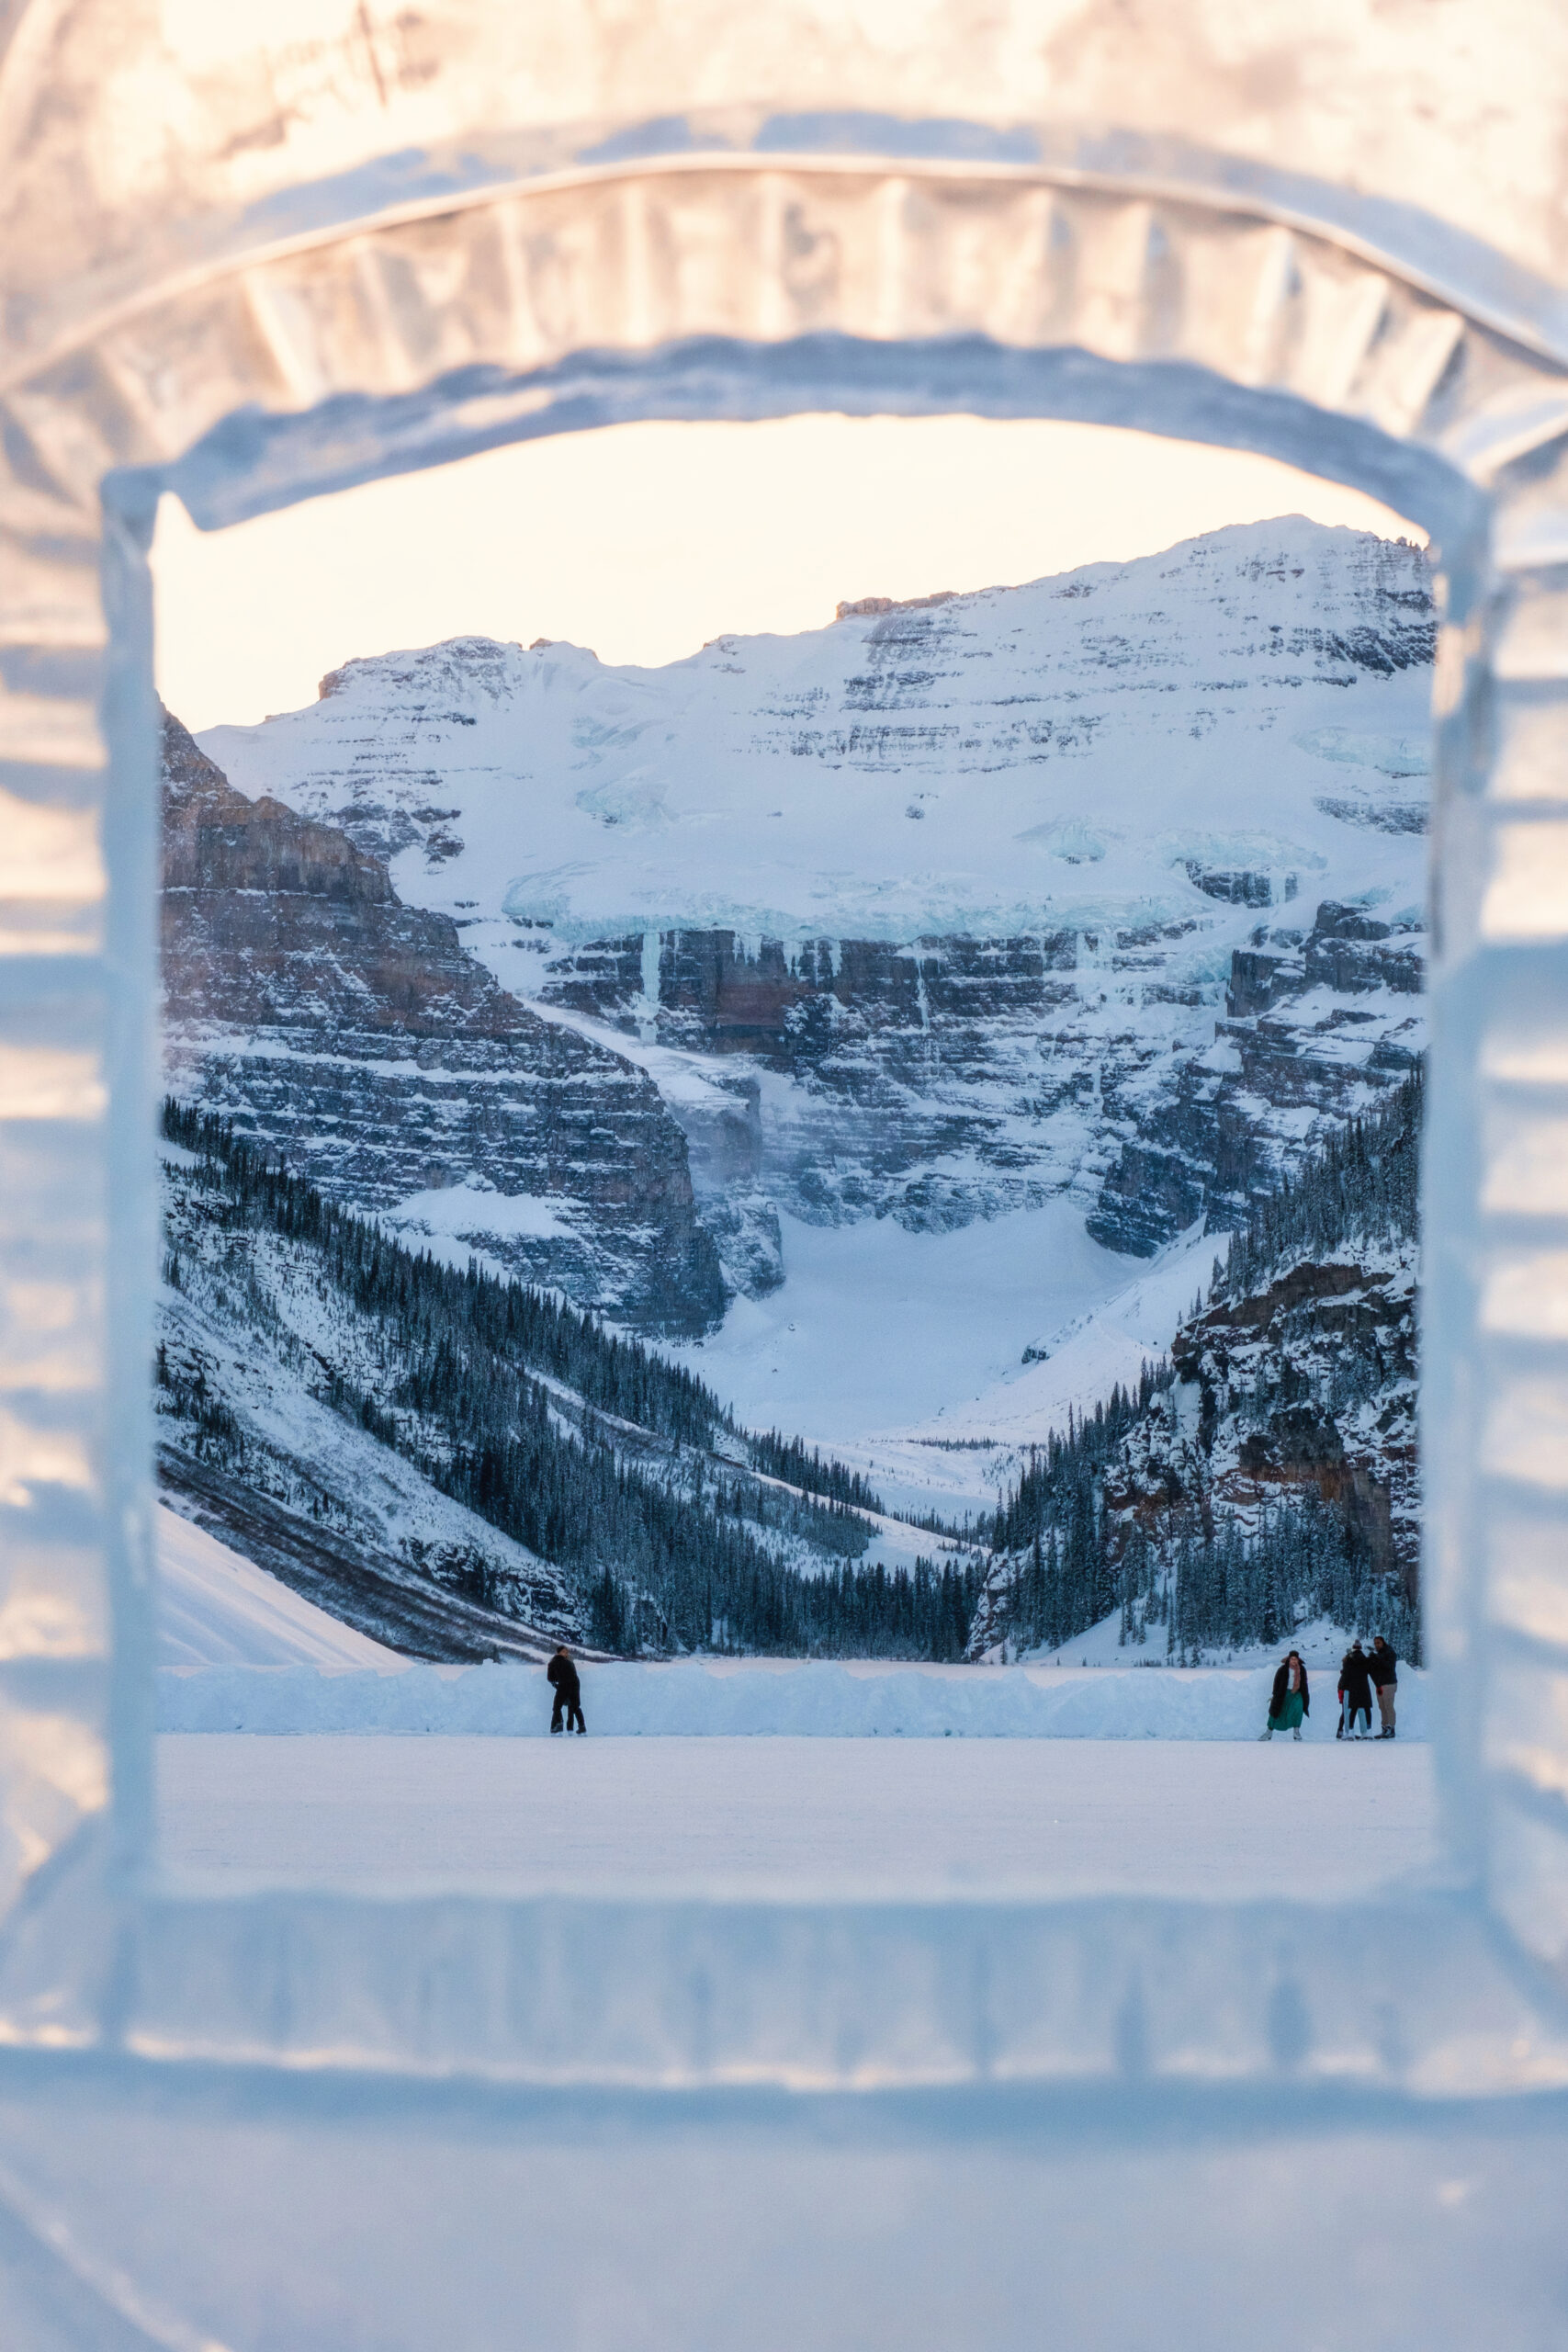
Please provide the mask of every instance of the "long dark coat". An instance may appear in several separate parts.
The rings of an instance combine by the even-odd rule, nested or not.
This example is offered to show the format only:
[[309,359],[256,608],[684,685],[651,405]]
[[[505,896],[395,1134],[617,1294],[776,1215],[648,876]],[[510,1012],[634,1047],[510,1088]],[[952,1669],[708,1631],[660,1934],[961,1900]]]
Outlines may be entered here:
[[[1281,1663],[1276,1672],[1272,1688],[1270,1715],[1277,1718],[1280,1714],[1289,1692],[1289,1666],[1287,1661]],[[1310,1714],[1310,1694],[1307,1670],[1303,1662],[1300,1662],[1300,1689],[1303,1705],[1303,1715]]]
[[547,1671],[547,1679],[556,1690],[560,1700],[569,1707],[576,1708],[581,1702],[581,1685],[574,1661],[570,1657],[555,1656],[550,1659]]
[[1339,1694],[1348,1702],[1352,1712],[1366,1710],[1370,1713],[1371,1702],[1371,1680],[1370,1664],[1365,1655],[1352,1651],[1347,1653],[1342,1662],[1339,1682]]

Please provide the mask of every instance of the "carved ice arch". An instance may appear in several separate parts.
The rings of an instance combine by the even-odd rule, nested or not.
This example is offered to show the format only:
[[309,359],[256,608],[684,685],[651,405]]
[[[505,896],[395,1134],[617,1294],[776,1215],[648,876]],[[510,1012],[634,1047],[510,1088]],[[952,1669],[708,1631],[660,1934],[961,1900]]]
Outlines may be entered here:
[[[850,120],[832,151],[687,146],[661,156],[633,124],[605,159],[412,203],[211,262],[127,298],[20,369],[0,390],[0,812],[7,850],[0,902],[0,1784],[10,1931],[0,1951],[0,2034],[23,2042],[598,2082],[1058,2082],[1108,2074],[1191,2084],[1265,2075],[1455,2092],[1568,2079],[1568,2043],[1550,2020],[1568,1955],[1568,350],[1517,272],[1433,242],[1370,201],[1178,164],[1098,170],[1007,156],[989,127],[946,124],[923,153],[865,152]],[[1143,1904],[886,1908],[435,1901],[388,1906],[288,1894],[211,1905],[160,1889],[151,1855],[147,1353],[154,1248],[152,1139],[155,807],[147,541],[157,492],[174,487],[206,525],[505,441],[636,416],[755,416],[820,408],[1086,417],[1258,448],[1371,491],[1434,529],[1444,593],[1438,681],[1425,1403],[1429,1647],[1442,1691],[1444,1802],[1463,1888],[1348,1921],[1330,1910],[1296,1923],[1287,1967],[1267,1910]],[[1495,1922],[1536,1973],[1539,2011],[1492,1954]],[[112,1758],[113,1839],[96,1831]]]

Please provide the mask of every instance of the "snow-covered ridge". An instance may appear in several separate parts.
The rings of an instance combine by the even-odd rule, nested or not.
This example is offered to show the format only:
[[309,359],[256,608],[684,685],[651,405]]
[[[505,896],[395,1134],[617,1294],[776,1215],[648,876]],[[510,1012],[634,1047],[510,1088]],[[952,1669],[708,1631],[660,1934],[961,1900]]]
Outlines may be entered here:
[[1389,829],[1409,821],[1425,730],[1433,619],[1427,560],[1420,549],[1292,517],[1210,534],[1152,559],[844,618],[800,637],[722,638],[667,669],[613,668],[571,644],[506,645],[474,639],[345,662],[326,678],[317,705],[252,727],[211,729],[201,743],[243,791],[268,791],[391,857],[400,891],[418,902],[540,927],[567,943],[644,931],[729,929],[753,941],[852,937],[885,941],[1163,922],[1205,905],[1201,876],[1246,872],[1330,896],[1348,865],[1360,889],[1411,878]]

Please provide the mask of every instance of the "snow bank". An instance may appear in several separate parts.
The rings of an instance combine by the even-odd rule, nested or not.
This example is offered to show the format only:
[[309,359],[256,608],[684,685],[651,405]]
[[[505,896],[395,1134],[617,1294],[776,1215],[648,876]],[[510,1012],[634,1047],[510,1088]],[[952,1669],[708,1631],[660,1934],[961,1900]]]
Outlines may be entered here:
[[[1261,1728],[1274,1665],[1247,1668],[930,1667],[885,1663],[698,1659],[671,1664],[624,1663],[582,1668],[585,1710],[595,1735],[714,1736],[1247,1739]],[[343,1624],[166,1508],[159,1509],[159,1729],[173,1733],[432,1733],[546,1736],[550,1701],[542,1668],[506,1663],[461,1668],[412,1663]],[[1426,1737],[1426,1680],[1406,1669],[1401,1684],[1401,1730],[1406,1737]],[[1318,1680],[1318,1721],[1306,1726],[1309,1739],[1333,1736],[1333,1672]]]
[[[678,1735],[1235,1740],[1256,1738],[1264,1723],[1272,1669],[946,1668],[851,1663],[692,1660],[669,1665],[628,1663],[583,1668],[584,1714],[596,1736]],[[457,1668],[412,1665],[397,1673],[280,1667],[167,1668],[159,1677],[159,1727],[166,1732],[424,1733],[540,1736],[547,1735],[549,1699],[542,1670],[507,1663]],[[1400,1686],[1400,1735],[1419,1739],[1427,1736],[1427,1679],[1406,1670]],[[1333,1739],[1337,1712],[1330,1684],[1305,1729],[1309,1740]]]

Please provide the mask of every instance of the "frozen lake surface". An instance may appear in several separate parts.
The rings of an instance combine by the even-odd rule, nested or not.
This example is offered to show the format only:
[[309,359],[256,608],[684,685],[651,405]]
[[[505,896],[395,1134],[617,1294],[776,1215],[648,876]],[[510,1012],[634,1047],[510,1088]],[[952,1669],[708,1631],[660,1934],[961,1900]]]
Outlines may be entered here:
[[857,1897],[1141,1893],[1181,1898],[1361,1899],[1439,1870],[1431,1751],[1425,1743],[1302,1744],[1284,1742],[687,1736],[521,1740],[484,1737],[216,1735],[164,1736],[157,1744],[163,1853],[173,1869],[243,1878],[350,1884],[483,1882],[522,1889]]

